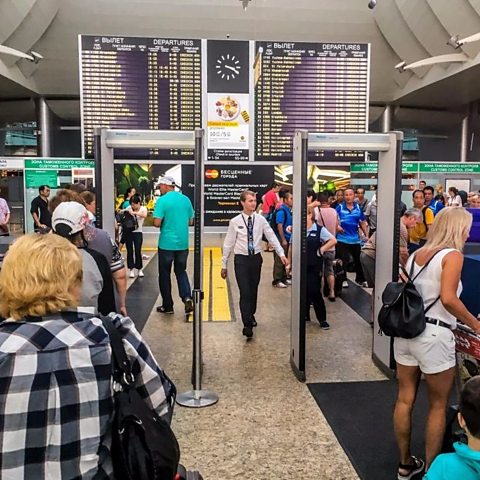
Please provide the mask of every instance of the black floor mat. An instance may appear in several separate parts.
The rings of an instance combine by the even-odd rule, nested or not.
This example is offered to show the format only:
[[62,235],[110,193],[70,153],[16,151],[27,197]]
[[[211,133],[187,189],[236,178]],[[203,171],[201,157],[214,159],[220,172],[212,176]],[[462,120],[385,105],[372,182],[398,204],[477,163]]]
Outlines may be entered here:
[[158,277],[158,262],[155,254],[144,270],[145,277],[141,278],[137,277],[136,279],[127,290],[126,305],[128,314],[132,319],[138,331],[142,331],[150,315],[159,294]]
[[[393,429],[393,409],[397,392],[397,381],[372,381],[368,382],[319,383],[307,385],[326,418],[340,443],[350,459],[360,478],[364,480],[385,480],[396,479],[396,471],[399,459]],[[422,381],[413,415],[412,454],[424,458],[424,433],[426,417],[428,409],[426,387]],[[422,478],[419,473],[414,479]]]
[[372,296],[357,284],[347,279],[349,286],[348,288],[343,288],[340,297],[346,304],[368,323],[372,322]]

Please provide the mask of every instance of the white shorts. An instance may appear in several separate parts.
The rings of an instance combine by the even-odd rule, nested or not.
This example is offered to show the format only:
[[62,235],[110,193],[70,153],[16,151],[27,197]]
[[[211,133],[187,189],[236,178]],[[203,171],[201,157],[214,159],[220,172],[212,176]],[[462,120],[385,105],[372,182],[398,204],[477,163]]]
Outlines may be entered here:
[[394,356],[397,363],[406,366],[418,366],[423,374],[436,374],[447,370],[456,366],[455,345],[455,341],[453,333],[450,329],[443,327],[427,323],[426,328],[422,334],[412,339],[394,338]]

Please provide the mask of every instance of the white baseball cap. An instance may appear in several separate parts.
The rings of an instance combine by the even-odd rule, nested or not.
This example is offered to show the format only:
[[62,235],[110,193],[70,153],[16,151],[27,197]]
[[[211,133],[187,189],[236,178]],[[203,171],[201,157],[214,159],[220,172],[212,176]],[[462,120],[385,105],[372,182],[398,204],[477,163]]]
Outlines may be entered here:
[[52,227],[55,232],[60,235],[67,238],[84,229],[89,222],[88,212],[84,206],[77,202],[73,201],[63,202],[57,206],[52,215]]
[[160,177],[158,184],[159,185],[163,184],[164,185],[172,186],[176,186],[175,179],[171,176],[165,176],[161,178]]

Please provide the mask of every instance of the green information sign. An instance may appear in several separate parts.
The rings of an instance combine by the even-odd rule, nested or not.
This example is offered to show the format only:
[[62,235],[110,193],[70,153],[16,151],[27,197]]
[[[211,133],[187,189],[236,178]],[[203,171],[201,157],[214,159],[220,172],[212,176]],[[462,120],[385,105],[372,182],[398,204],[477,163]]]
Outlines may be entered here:
[[48,170],[46,169],[59,170],[69,170],[75,168],[77,169],[82,168],[95,168],[95,161],[91,160],[87,160],[72,158],[26,158],[25,161],[25,169],[41,169]]
[[[351,173],[376,173],[378,168],[378,162],[366,162],[364,163],[351,163]],[[412,173],[416,174],[418,171],[418,163],[408,162],[404,162],[402,165],[402,173]]]
[[419,163],[419,171],[422,173],[430,173],[453,174],[455,173],[462,174],[480,173],[480,164],[476,163],[425,163],[421,162],[423,163]]
[[51,188],[57,188],[57,170],[28,169],[29,170],[25,170],[25,184],[26,188],[37,188],[43,185],[47,185]]

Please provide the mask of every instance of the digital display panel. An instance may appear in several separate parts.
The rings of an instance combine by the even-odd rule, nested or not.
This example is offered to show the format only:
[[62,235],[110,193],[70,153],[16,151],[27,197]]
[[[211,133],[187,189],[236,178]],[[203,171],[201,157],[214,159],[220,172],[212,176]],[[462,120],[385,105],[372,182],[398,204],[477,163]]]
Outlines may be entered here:
[[[369,44],[274,42],[255,42],[255,114],[256,122],[255,145],[255,160],[292,161],[292,139],[296,129],[306,129],[312,132],[360,133],[368,130],[369,60]],[[345,160],[364,159],[364,154],[360,152],[310,152],[310,160]]]
[[[93,158],[93,134],[96,127],[131,129],[192,130],[202,126],[202,89],[201,40],[183,39],[147,38],[96,36],[80,36],[80,47],[81,93],[83,141],[85,158]],[[117,157],[162,159],[169,160],[193,160],[192,150],[119,150],[115,152]]]

